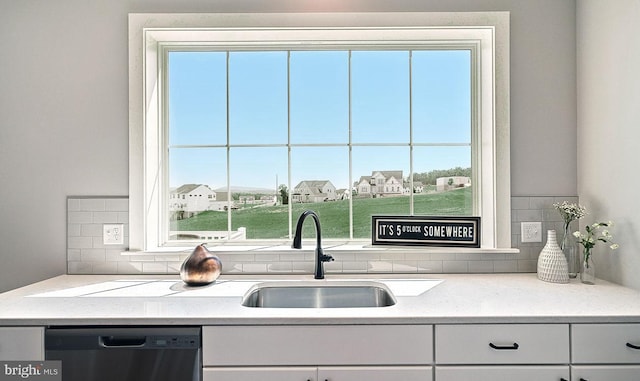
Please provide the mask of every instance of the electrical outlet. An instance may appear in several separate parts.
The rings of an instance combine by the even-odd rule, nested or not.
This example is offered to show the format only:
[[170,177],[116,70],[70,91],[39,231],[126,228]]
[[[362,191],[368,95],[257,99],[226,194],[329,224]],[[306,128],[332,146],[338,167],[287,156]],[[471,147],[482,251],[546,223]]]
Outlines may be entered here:
[[120,245],[124,244],[124,224],[103,224],[103,245]]
[[538,242],[542,242],[542,227],[541,222],[521,222],[521,242],[523,243]]

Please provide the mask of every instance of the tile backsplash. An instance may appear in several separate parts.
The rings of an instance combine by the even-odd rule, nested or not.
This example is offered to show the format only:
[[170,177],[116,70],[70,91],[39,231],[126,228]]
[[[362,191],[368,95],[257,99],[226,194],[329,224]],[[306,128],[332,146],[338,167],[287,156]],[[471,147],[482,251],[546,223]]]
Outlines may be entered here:
[[[553,202],[578,202],[578,197],[542,196],[515,196],[511,198],[512,247],[519,249],[519,253],[483,253],[457,252],[450,250],[422,252],[414,249],[405,251],[381,250],[359,252],[349,251],[348,247],[332,250],[336,261],[325,264],[326,273],[481,273],[536,272],[537,258],[546,240],[546,230],[554,229],[561,235],[563,224],[560,215],[553,207]],[[67,250],[68,274],[177,274],[182,263],[189,253],[171,255],[129,254],[124,253],[128,247],[128,197],[68,197],[67,202]],[[299,251],[283,252],[268,249],[245,251],[241,253],[220,253],[224,273],[313,273],[313,253]],[[520,228],[521,222],[542,222],[542,242],[530,243],[521,242]],[[104,245],[103,240],[103,224],[122,224],[124,229],[124,245]]]

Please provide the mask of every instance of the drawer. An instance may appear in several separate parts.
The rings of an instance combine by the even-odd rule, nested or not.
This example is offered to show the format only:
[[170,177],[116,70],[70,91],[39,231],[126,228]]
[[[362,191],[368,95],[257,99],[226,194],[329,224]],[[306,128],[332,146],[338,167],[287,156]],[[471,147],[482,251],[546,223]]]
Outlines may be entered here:
[[318,381],[412,381],[430,381],[434,378],[432,375],[433,371],[431,366],[415,366],[411,367],[401,366],[374,366],[370,367],[320,367],[318,370]]
[[432,381],[432,371],[431,366],[394,366],[348,367],[340,367],[219,367],[212,367],[204,368],[203,375],[203,381],[318,381],[333,381],[364,380],[387,381]]
[[438,381],[467,381],[471,380],[476,381],[511,381],[515,380],[520,381],[569,381],[569,366],[563,366],[461,366],[437,367],[435,379]]
[[571,366],[572,381],[638,381],[640,378],[640,365],[638,366],[619,365],[619,366]]
[[569,326],[564,324],[501,324],[497,325],[437,325],[435,331],[435,340],[436,344],[435,355],[436,363],[441,364],[567,364],[569,360]]
[[243,366],[302,365],[424,365],[431,364],[433,360],[433,325],[316,325],[312,326],[203,326],[203,366]]
[[572,328],[572,363],[584,364],[593,363],[610,363],[614,364],[633,363],[640,364],[640,324],[575,324],[571,326]]
[[317,380],[317,368],[313,367],[258,367],[236,368],[204,368],[202,380],[205,381],[268,381],[272,380],[283,381],[313,381]]

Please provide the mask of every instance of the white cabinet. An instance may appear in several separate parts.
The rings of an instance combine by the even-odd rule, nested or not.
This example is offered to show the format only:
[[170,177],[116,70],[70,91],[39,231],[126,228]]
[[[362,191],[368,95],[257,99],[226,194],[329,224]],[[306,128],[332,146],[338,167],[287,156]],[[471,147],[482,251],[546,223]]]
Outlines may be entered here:
[[442,366],[437,366],[435,377],[436,381],[511,381],[515,380],[520,381],[569,381],[569,366]]
[[508,381],[569,381],[570,376],[569,361],[569,326],[564,324],[470,324],[468,325],[437,325],[435,329],[435,381],[442,381]]
[[433,381],[433,325],[295,325],[288,326],[203,326],[203,381],[363,381]]
[[283,326],[203,326],[203,349],[204,381],[470,381],[640,381],[640,324],[444,324],[435,326],[429,325],[305,325]]
[[635,381],[640,380],[640,324],[573,324],[571,345],[572,351],[572,381]]
[[23,361],[28,360],[39,361],[44,360],[44,327],[0,327],[0,360],[5,361]]
[[432,381],[432,368],[428,366],[354,366],[350,367],[342,366],[340,367],[212,367],[204,369],[203,381],[365,381]]

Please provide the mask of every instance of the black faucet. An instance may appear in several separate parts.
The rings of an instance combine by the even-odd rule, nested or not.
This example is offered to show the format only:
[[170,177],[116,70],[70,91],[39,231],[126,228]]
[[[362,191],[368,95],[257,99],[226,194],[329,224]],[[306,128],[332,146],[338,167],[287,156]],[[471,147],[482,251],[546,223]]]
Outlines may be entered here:
[[330,255],[325,255],[321,245],[321,230],[319,218],[315,212],[310,210],[305,210],[300,216],[298,220],[292,246],[292,248],[298,249],[302,249],[302,226],[307,216],[312,216],[315,223],[316,231],[315,268],[315,279],[324,279],[324,273],[323,262],[333,261],[335,259]]

